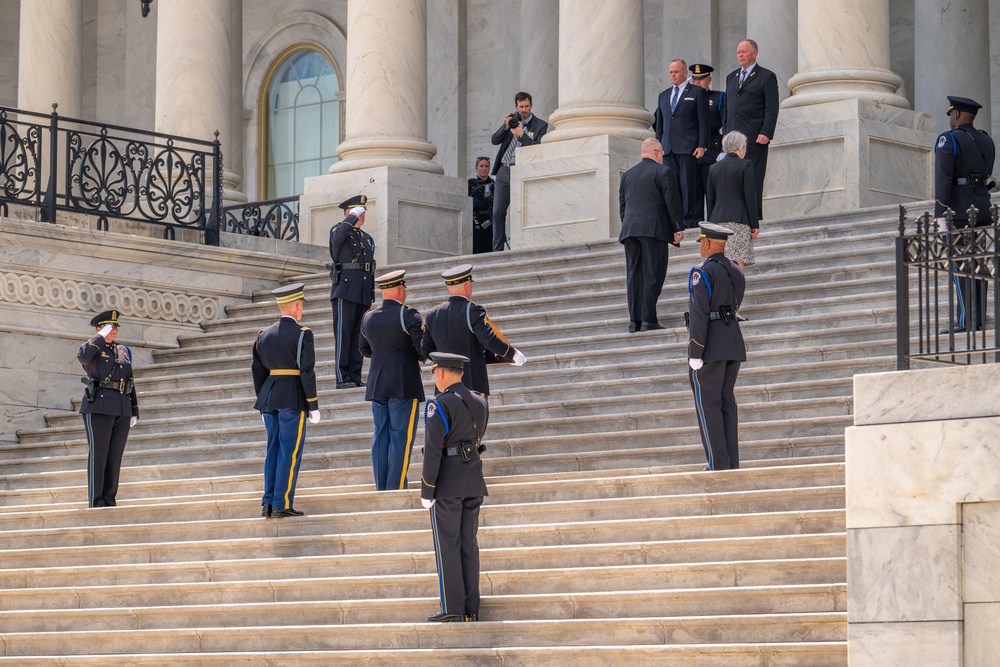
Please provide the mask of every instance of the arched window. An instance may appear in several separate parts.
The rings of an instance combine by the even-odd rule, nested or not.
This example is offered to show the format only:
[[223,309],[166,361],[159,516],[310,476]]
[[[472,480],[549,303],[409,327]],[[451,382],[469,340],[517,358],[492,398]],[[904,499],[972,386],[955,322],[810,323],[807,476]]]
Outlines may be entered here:
[[341,137],[341,111],[342,97],[337,73],[329,59],[316,49],[302,48],[292,52],[277,65],[267,86],[266,167],[265,171],[266,199],[302,194],[305,178],[324,174],[337,159],[337,150]]

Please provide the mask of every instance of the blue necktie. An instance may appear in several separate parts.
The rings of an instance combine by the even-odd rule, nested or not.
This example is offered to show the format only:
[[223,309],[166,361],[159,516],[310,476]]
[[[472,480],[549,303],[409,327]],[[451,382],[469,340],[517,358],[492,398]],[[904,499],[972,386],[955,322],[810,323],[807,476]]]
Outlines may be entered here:
[[677,104],[679,93],[679,87],[675,85],[674,90],[670,104],[672,113],[675,111]]

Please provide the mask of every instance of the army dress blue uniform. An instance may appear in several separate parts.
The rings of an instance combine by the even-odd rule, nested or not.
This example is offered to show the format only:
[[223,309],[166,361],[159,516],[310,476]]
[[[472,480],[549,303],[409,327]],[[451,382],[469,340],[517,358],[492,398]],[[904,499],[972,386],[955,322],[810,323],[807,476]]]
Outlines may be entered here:
[[[704,203],[708,180],[708,172],[711,166],[715,164],[722,151],[722,129],[725,93],[722,91],[706,90],[708,98],[709,122],[709,142],[704,155],[697,160],[699,167],[698,193],[697,198],[699,202]],[[692,79],[702,79],[711,75],[714,70],[711,66],[700,64],[694,64],[689,67]]]
[[[109,343],[99,332],[79,347],[78,358],[90,382],[81,404],[80,412],[83,418],[88,440],[88,507],[115,506],[123,455],[132,420],[139,415],[137,397],[133,382],[131,350],[126,345],[113,341]],[[91,320],[91,326],[100,327],[108,325],[118,328],[118,310],[104,311]]]
[[[366,390],[366,400],[371,401],[374,425],[372,448],[372,459],[376,488],[380,490],[407,489],[407,475],[412,447],[419,419],[418,406],[425,398],[420,368],[423,325],[419,311],[392,299],[383,299],[382,304],[363,315],[360,339],[360,349],[363,355],[371,359]],[[388,289],[405,284],[403,278],[405,271],[399,270],[376,279],[380,289]]]
[[[329,249],[337,280],[332,286],[330,298],[331,302],[333,330],[335,337],[335,368],[338,389],[350,386],[362,386],[361,378],[363,359],[359,346],[362,317],[374,301],[375,242],[371,235],[354,226],[359,218],[349,214],[330,230]],[[364,205],[367,199],[362,195],[343,202],[340,207],[349,209],[356,205]]]

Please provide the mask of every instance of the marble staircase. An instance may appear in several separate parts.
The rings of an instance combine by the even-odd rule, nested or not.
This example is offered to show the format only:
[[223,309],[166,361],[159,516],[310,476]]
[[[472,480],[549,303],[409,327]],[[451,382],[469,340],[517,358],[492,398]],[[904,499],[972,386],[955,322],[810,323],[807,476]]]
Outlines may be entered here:
[[[483,608],[479,624],[434,625],[422,620],[438,610],[431,533],[416,490],[378,493],[372,490],[369,453],[371,417],[362,389],[334,390],[328,285],[323,274],[298,276],[308,284],[304,321],[316,331],[322,423],[309,427],[296,505],[306,517],[264,520],[258,516],[264,432],[253,406],[249,361],[253,336],[277,314],[266,292],[155,356],[155,364],[137,370],[142,417],[129,439],[117,509],[86,509],[86,445],[78,414],[52,414],[43,429],[19,431],[19,442],[0,449],[0,663],[23,665],[392,665],[428,661],[452,665],[629,665],[846,666],[847,651],[843,429],[852,423],[852,374],[894,369],[893,239],[895,210],[888,207],[845,215],[767,222],[758,244],[758,266],[749,270],[744,330],[750,352],[739,381],[742,471],[703,473],[704,460],[685,372],[685,281],[697,251],[690,239],[674,252],[659,309],[664,331],[627,334],[622,247],[610,242],[475,257],[475,298],[530,360],[523,368],[495,367],[491,372],[491,418],[484,464],[490,488],[481,527]],[[438,273],[459,260],[406,264],[410,304],[424,311],[445,298]],[[417,446],[408,477],[418,481],[421,457]]]

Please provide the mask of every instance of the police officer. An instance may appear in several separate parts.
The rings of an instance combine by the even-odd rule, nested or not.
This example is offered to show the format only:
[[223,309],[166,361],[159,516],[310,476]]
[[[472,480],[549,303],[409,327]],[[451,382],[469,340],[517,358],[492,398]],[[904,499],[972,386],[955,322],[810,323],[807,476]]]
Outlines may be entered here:
[[737,264],[725,256],[726,239],[734,232],[717,224],[702,221],[700,225],[699,250],[704,261],[694,266],[689,273],[689,379],[694,395],[699,430],[709,465],[706,470],[739,469],[738,436],[738,417],[734,389],[741,363],[746,360],[746,350],[736,313],[743,298],[745,289],[744,275]]
[[[948,209],[953,212],[953,223],[956,230],[970,227],[967,210],[973,205],[977,210],[976,219],[970,223],[974,228],[990,224],[990,195],[988,183],[992,174],[995,156],[995,144],[986,132],[973,127],[973,122],[981,105],[969,98],[949,96],[950,105],[947,110],[951,129],[938,137],[935,149],[935,216],[940,219]],[[942,329],[941,334],[966,331],[968,325],[981,330],[986,306],[986,280],[956,276],[958,291],[954,327]],[[955,245],[965,246],[964,238],[960,236],[961,242]],[[964,262],[958,268],[965,269]]]
[[259,333],[253,347],[252,374],[257,398],[254,408],[261,411],[267,434],[267,444],[264,468],[264,493],[262,499],[262,517],[303,516],[293,505],[298,473],[300,469],[306,430],[306,414],[311,424],[320,422],[315,370],[314,336],[310,329],[299,324],[304,306],[304,283],[295,283],[272,291],[282,316],[278,321]]
[[363,358],[359,348],[359,341],[362,317],[374,300],[375,243],[373,237],[361,230],[365,220],[367,197],[359,194],[341,203],[339,207],[345,211],[345,219],[330,230],[329,248],[332,262],[329,266],[332,283],[331,298],[333,329],[335,337],[335,352],[336,388],[340,389],[364,386],[361,377]]
[[119,310],[109,310],[96,315],[89,323],[97,332],[79,348],[78,359],[87,375],[82,379],[87,385],[80,409],[84,422],[88,440],[88,507],[115,506],[122,458],[130,429],[137,422],[139,413],[132,372],[132,354],[127,345],[116,342],[119,329]]
[[405,270],[397,270],[375,278],[382,295],[382,304],[363,315],[359,348],[363,355],[371,359],[365,399],[371,401],[374,426],[372,445],[372,459],[376,488],[380,490],[406,489],[409,460],[419,418],[417,405],[425,399],[420,369],[423,326],[419,311],[404,305],[406,298]]
[[488,157],[481,156],[476,158],[476,176],[468,180],[468,195],[473,198],[473,254],[492,252],[492,228],[494,179],[490,175],[490,161]]
[[486,430],[489,414],[487,401],[483,395],[467,388],[462,381],[463,370],[470,360],[462,355],[435,352],[430,355],[436,389],[441,392],[425,406],[425,440],[420,502],[430,511],[439,581],[441,612],[427,618],[433,622],[478,621],[480,600],[479,585],[479,550],[477,540],[480,507],[487,492],[480,455],[485,448],[480,444]]
[[486,364],[506,360],[519,367],[526,362],[526,357],[499,336],[482,306],[471,302],[472,286],[472,264],[462,264],[441,273],[450,296],[448,301],[427,312],[422,343],[425,358],[435,351],[464,355],[470,359],[465,368],[462,380],[467,387],[485,395],[489,396],[489,385]]
[[697,184],[697,201],[703,202],[707,190],[708,170],[717,160],[722,150],[722,133],[724,92],[711,90],[713,67],[705,64],[694,64],[689,67],[692,83],[701,87],[705,90],[708,96],[709,124],[709,142],[705,154],[697,160],[699,167],[699,178]]

